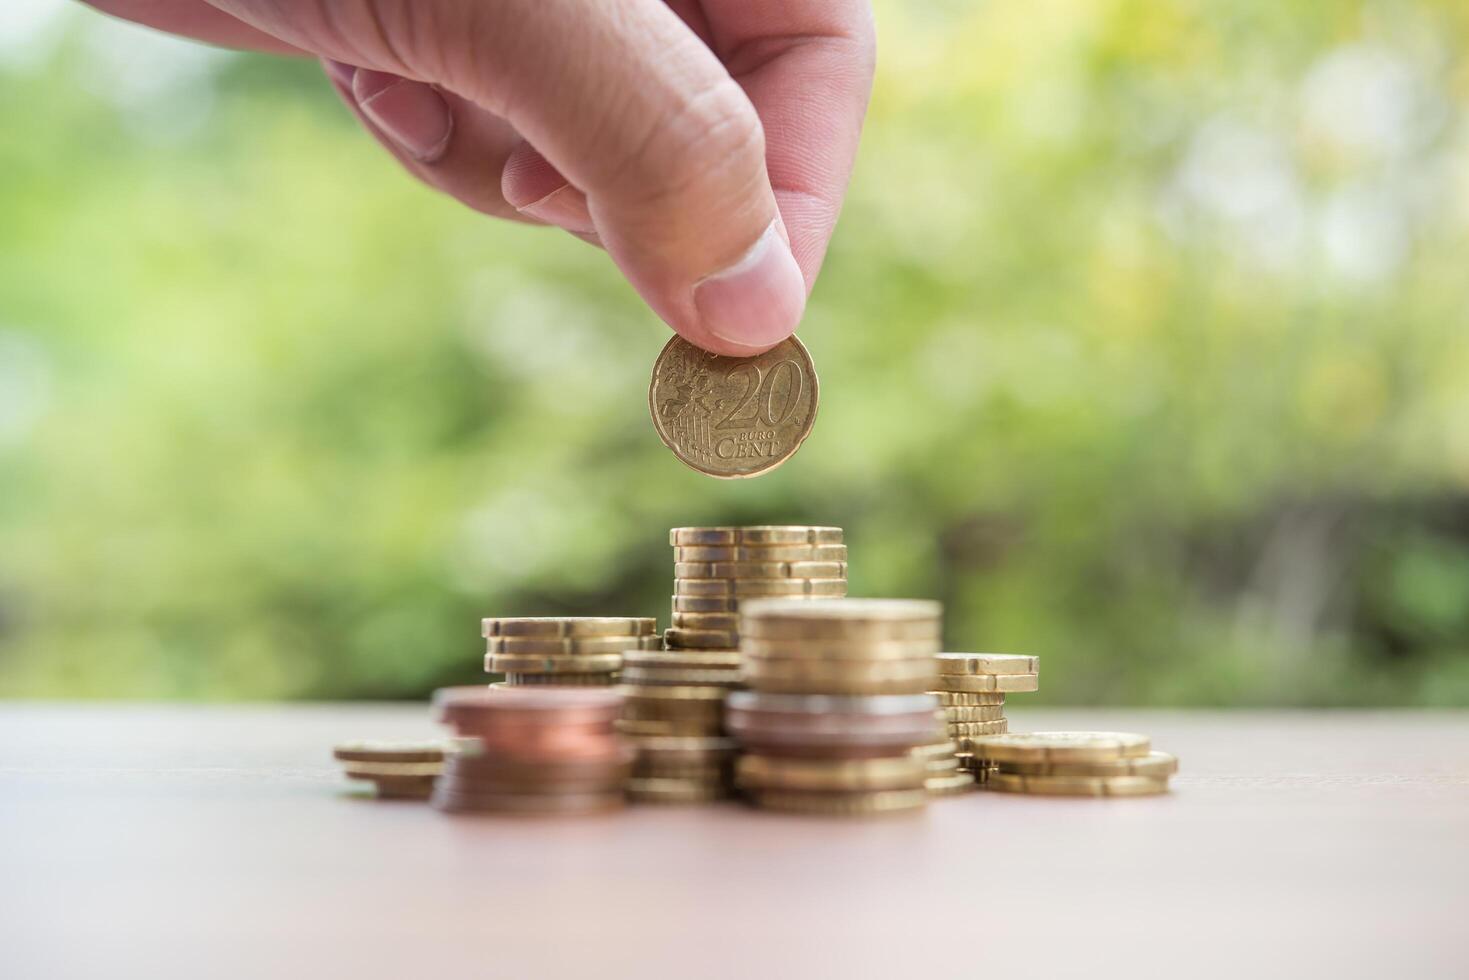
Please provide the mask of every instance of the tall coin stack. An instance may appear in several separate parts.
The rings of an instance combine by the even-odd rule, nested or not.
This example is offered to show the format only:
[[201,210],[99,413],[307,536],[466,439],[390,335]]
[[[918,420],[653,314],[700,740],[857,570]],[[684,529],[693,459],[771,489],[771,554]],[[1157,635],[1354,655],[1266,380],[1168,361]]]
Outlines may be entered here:
[[653,618],[581,617],[520,617],[512,618],[487,618],[482,621],[482,632],[487,641],[486,672],[504,674],[506,687],[537,685],[578,686],[607,686],[617,683],[624,649],[659,649],[662,644]]
[[626,697],[623,716],[617,726],[638,750],[627,789],[629,798],[641,802],[690,803],[722,798],[729,794],[736,743],[723,735],[724,693],[740,685],[738,652],[714,650],[631,651],[624,652],[622,690]]
[[795,601],[766,599],[746,603],[741,610],[740,637],[745,679],[752,691],[730,694],[728,724],[747,752],[738,762],[737,781],[759,806],[786,811],[828,814],[860,814],[916,809],[927,804],[927,761],[913,756],[913,748],[934,740],[936,699],[925,693],[937,684],[935,654],[940,647],[941,605],[930,601],[845,599]]
[[634,752],[615,731],[614,724],[622,709],[622,695],[607,689],[526,688],[493,690],[483,687],[460,687],[437,690],[434,699],[440,721],[451,726],[458,737],[433,790],[432,805],[449,812],[529,814],[573,814],[599,812],[621,807]]
[[960,767],[973,774],[977,782],[985,782],[990,767],[975,758],[972,739],[1008,732],[1008,724],[1003,710],[1007,693],[1032,692],[1038,689],[1038,657],[1008,654],[940,653],[937,657],[939,676],[934,692],[943,708],[947,722],[947,733],[954,743]]

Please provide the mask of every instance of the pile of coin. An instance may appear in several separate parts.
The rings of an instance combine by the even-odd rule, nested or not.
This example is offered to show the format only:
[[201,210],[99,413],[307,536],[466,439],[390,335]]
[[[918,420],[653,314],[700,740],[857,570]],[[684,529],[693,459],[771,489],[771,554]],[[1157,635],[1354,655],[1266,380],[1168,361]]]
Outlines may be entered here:
[[373,783],[379,798],[414,799],[427,799],[444,767],[445,745],[436,742],[414,743],[364,741],[337,744],[333,750],[333,757],[342,762],[345,775],[349,778]]
[[672,626],[664,633],[668,648],[733,650],[739,647],[739,615],[742,601],[765,597],[837,597],[846,595],[847,552],[840,527],[791,526],[709,527],[672,528],[669,539],[675,553],[675,587],[672,602]]
[[960,766],[973,773],[978,782],[985,782],[989,768],[975,760],[971,741],[977,737],[1007,733],[1009,724],[1003,712],[1007,693],[1032,692],[1038,689],[1039,657],[1012,654],[940,653],[937,657],[939,676],[934,692],[944,710],[947,720],[947,732],[955,744]]
[[975,775],[970,771],[961,767],[957,752],[958,746],[949,733],[949,725],[946,712],[941,708],[934,712],[932,739],[912,749],[911,755],[925,765],[925,787],[932,796],[958,795],[976,788]]
[[724,695],[740,685],[739,656],[736,651],[706,650],[629,651],[625,651],[621,690],[625,696],[623,716],[616,725],[638,750],[627,789],[630,799],[645,802],[699,802],[728,796],[736,744],[724,736]]
[[447,812],[562,814],[598,812],[621,807],[634,753],[613,727],[623,707],[618,691],[601,689],[460,687],[437,690],[434,700],[440,721],[451,726],[457,737],[432,796],[434,806]]
[[519,617],[515,618],[487,618],[482,621],[482,635],[487,639],[486,672],[504,674],[506,686],[554,685],[561,686],[606,686],[616,683],[625,649],[661,649],[661,640],[656,634],[656,621],[651,618],[586,617]]
[[747,752],[738,763],[737,782],[758,805],[772,809],[823,814],[859,814],[914,809],[926,805],[928,766],[912,749],[934,739],[936,699],[927,692],[935,683],[942,608],[935,602],[899,600],[817,599],[798,601],[764,599],[746,603],[741,613],[741,647],[746,681],[753,690],[729,695],[729,726]]
[[1131,733],[1101,732],[1042,732],[978,737],[972,740],[973,753],[994,768],[988,773],[987,788],[995,791],[1041,795],[1092,796],[1135,796],[1167,793],[1170,776],[1177,772],[1177,758],[1165,752],[1152,751],[1149,736]]

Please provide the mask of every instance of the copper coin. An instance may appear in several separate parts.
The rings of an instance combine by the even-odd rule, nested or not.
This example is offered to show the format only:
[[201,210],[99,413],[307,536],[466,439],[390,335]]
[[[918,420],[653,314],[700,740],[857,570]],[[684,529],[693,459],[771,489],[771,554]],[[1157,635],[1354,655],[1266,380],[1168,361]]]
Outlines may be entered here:
[[622,791],[554,794],[477,793],[458,793],[438,787],[432,797],[433,805],[442,811],[464,813],[494,813],[528,815],[589,814],[621,809],[625,803]]

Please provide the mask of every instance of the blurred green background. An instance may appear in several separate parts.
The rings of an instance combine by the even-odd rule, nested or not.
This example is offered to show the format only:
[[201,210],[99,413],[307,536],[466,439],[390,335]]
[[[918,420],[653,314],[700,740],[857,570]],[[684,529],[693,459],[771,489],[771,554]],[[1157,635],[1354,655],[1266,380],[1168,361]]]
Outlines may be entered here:
[[941,597],[950,648],[1040,653],[1044,687],[1026,703],[1469,705],[1469,7],[1460,0],[1386,2],[1119,0],[878,3],[880,70],[852,193],[802,331],[823,378],[821,419],[798,458],[766,478],[727,485],[686,471],[656,439],[645,408],[649,368],[667,334],[600,253],[561,233],[494,223],[416,185],[349,118],[313,65],[221,52],[147,33],[54,0],[13,0],[0,9],[0,695],[112,698],[408,698],[445,683],[480,681],[481,615],[584,613],[667,616],[673,524],[836,523],[848,529],[853,594]]

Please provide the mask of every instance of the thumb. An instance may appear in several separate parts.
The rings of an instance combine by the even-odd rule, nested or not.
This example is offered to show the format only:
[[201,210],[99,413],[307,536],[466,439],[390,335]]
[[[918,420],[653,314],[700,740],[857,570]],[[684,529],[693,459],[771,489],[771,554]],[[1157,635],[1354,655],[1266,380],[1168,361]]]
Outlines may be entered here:
[[[748,355],[771,347],[793,332],[806,306],[806,282],[793,256],[766,169],[764,133],[759,117],[743,90],[704,43],[662,0],[498,0],[327,0],[306,4],[282,4],[274,0],[209,0],[262,29],[322,56],[439,85],[508,120],[567,182],[570,196],[583,195],[597,236],[637,291],[664,320],[694,344],[716,352]],[[516,180],[502,182],[510,205],[527,209],[548,196],[544,182],[519,200]]]

